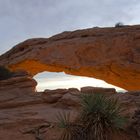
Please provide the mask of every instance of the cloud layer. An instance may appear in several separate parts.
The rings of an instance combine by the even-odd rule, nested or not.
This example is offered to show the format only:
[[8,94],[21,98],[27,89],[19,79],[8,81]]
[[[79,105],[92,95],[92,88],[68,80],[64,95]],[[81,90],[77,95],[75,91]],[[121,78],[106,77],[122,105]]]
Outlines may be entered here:
[[44,72],[39,74],[34,77],[35,79],[38,83],[37,88],[38,91],[44,91],[46,89],[50,89],[65,88],[69,88],[74,87],[80,89],[82,87],[86,86],[101,87],[116,88],[116,90],[121,91],[123,91],[123,89],[117,87],[112,85],[108,84],[105,82],[101,80],[92,78],[88,78],[83,76],[77,76],[67,75],[61,72],[62,73],[48,72]]
[[16,44],[26,39],[36,37],[48,37],[57,33],[67,30],[73,30],[81,28],[86,28],[96,26],[114,26],[115,22],[121,21],[127,24],[136,24],[140,23],[139,12],[140,14],[140,1],[138,0],[108,0],[0,0],[0,40],[1,44],[0,49],[0,54],[6,51],[12,47]]

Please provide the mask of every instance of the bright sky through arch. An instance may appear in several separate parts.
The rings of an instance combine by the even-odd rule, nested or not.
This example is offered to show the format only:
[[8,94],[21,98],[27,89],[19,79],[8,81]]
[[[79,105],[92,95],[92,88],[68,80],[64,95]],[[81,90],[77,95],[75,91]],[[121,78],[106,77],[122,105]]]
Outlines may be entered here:
[[78,76],[68,75],[61,72],[61,73],[48,72],[44,72],[39,74],[38,74],[34,77],[35,79],[38,83],[37,87],[37,91],[44,91],[45,89],[49,89],[66,88],[72,88],[72,87],[80,89],[82,87],[86,86],[103,87],[110,88],[114,88],[118,91],[123,91],[123,89],[117,87],[112,85],[108,84],[105,82],[101,80],[92,78]]

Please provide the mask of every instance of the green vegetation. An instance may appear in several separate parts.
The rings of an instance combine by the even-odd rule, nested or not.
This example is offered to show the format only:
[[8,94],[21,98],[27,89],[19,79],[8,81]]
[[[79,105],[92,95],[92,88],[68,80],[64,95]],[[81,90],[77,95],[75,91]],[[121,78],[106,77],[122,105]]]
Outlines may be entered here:
[[74,122],[71,122],[70,119],[70,113],[68,113],[62,112],[64,113],[59,113],[59,116],[58,114],[57,118],[59,122],[58,127],[59,125],[59,128],[63,129],[62,136],[61,134],[60,140],[86,140],[86,135],[85,131],[86,133],[85,129],[82,124],[81,124],[77,122],[78,123]]
[[3,66],[0,66],[0,80],[5,80],[11,78],[13,74],[10,70]]
[[61,140],[108,140],[111,133],[116,132],[117,132],[123,129],[124,124],[126,123],[126,119],[125,118],[121,116],[121,108],[117,100],[109,98],[104,95],[100,94],[83,94],[81,98],[81,111],[76,121],[72,122],[70,120],[70,114],[62,113],[64,114],[59,114],[59,127],[62,128],[63,128],[63,132],[61,136]]
[[123,27],[125,25],[121,22],[119,22],[115,24],[115,27]]

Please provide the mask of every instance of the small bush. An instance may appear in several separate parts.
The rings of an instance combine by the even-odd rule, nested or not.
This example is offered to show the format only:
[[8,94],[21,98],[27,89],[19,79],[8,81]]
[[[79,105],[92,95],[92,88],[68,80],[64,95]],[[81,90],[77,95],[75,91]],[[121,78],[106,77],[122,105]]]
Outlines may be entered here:
[[92,140],[93,138],[97,140],[108,140],[108,134],[120,129],[122,129],[126,121],[124,117],[121,116],[120,111],[121,113],[121,108],[117,100],[108,98],[104,95],[100,94],[84,94],[82,98],[82,105],[81,120],[85,126],[89,133],[89,139]]
[[81,124],[77,122],[78,123],[72,122],[70,120],[70,113],[68,113],[62,112],[64,113],[59,113],[59,116],[58,114],[57,118],[59,122],[58,124],[59,128],[61,128],[63,130],[61,135],[60,140],[86,140],[86,136],[87,136],[85,133],[85,128]]
[[115,24],[115,27],[123,27],[125,25],[121,22],[119,22]]
[[62,134],[61,140],[105,140],[109,140],[110,134],[114,132],[118,132],[119,130],[123,129],[124,123],[125,125],[126,120],[125,118],[121,116],[121,108],[117,100],[108,98],[104,95],[100,94],[83,94],[81,98],[81,103],[82,107],[81,112],[75,122],[71,123],[70,120],[65,114],[61,114],[59,118],[60,126],[64,126],[63,127],[65,131]]
[[0,66],[0,80],[5,80],[11,78],[13,74],[10,70],[3,66]]

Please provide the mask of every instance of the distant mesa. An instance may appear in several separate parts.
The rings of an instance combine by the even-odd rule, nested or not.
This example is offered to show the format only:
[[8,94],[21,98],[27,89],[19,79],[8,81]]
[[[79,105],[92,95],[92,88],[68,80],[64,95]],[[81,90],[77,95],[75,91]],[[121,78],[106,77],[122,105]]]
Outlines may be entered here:
[[44,71],[57,72],[61,72],[63,71],[68,74],[83,76],[92,77],[106,81],[106,82],[125,89],[128,90],[140,90],[140,25],[133,26],[125,26],[121,28],[94,28],[74,31],[72,32],[65,32],[54,36],[49,38],[36,38],[27,40],[17,45],[10,50],[4,54],[0,56],[0,65],[8,66],[11,70],[15,71],[20,69],[28,72],[33,76],[39,73]]

